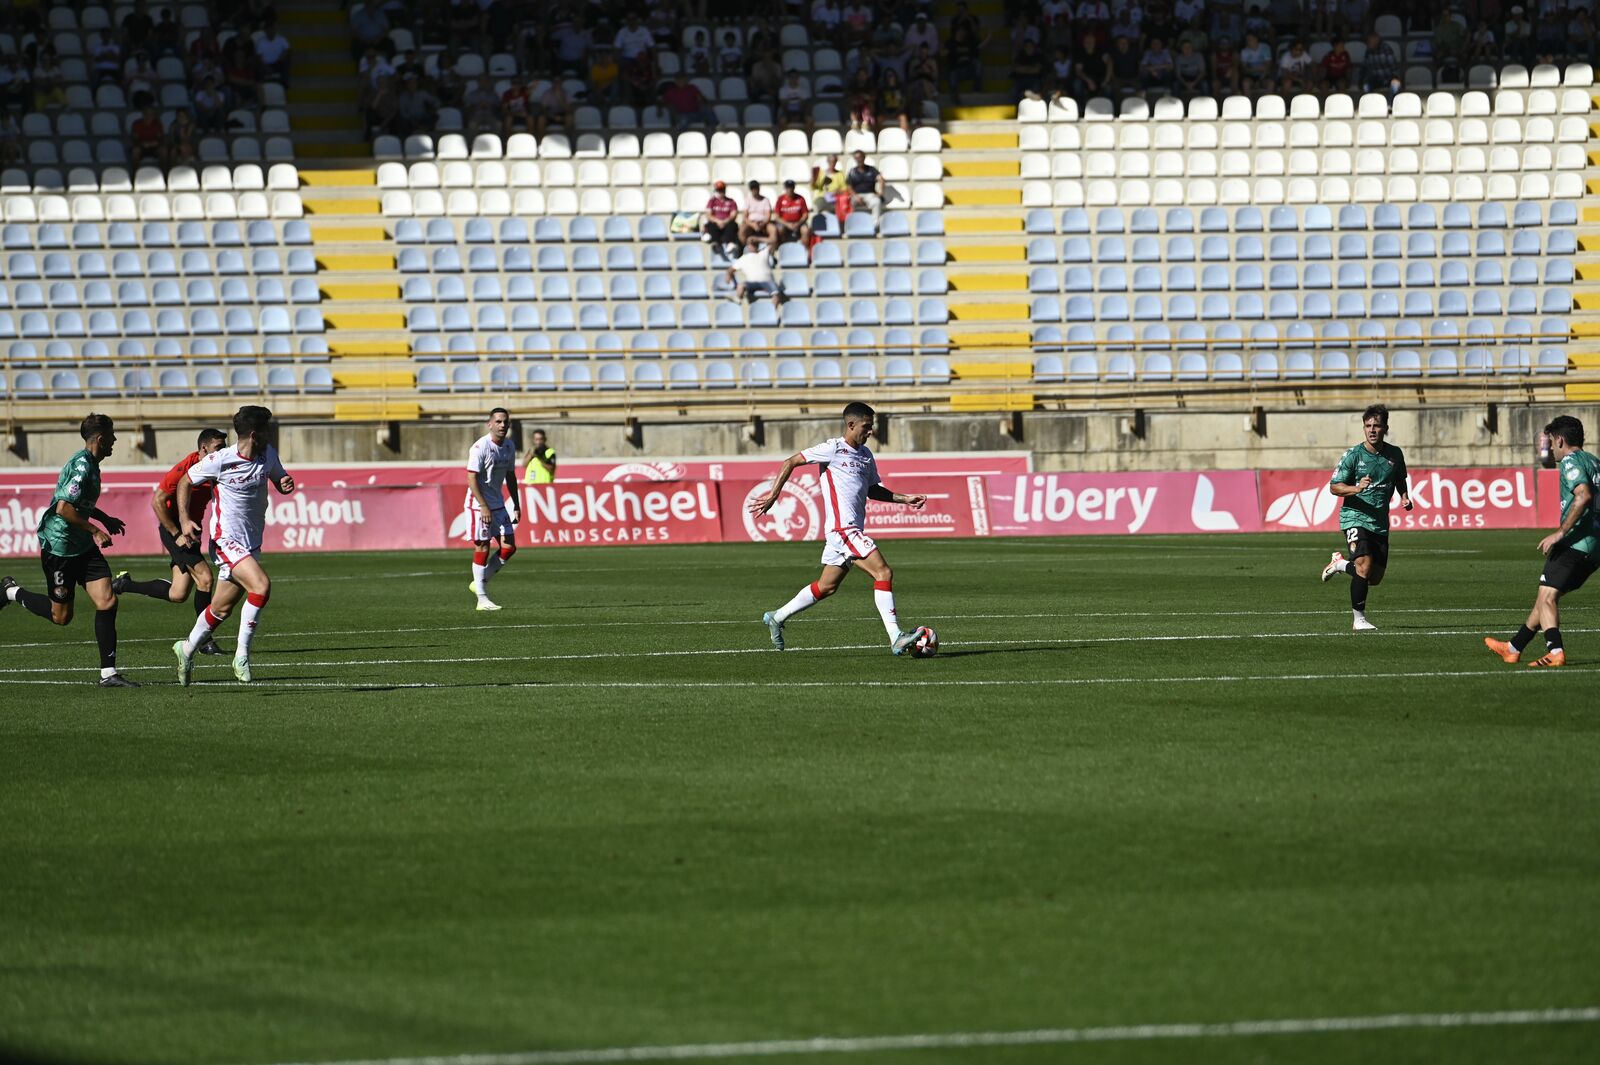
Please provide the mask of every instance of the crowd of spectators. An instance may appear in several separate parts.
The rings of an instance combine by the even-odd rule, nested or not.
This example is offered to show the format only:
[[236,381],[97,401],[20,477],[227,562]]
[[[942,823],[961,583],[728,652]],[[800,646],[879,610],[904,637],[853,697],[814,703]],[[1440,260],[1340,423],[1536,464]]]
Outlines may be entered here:
[[[1425,71],[1428,85],[1463,85],[1472,66],[1594,60],[1596,34],[1589,0],[1469,0],[1418,2],[1399,0],[1035,0],[1007,0],[1013,99],[1071,97],[1081,105],[1090,97],[1165,96],[1286,95],[1402,91],[1413,71]],[[1381,36],[1376,32],[1385,15],[1403,36]]]
[[[177,22],[175,5],[152,8],[148,0],[134,0],[116,24],[82,33],[81,79],[96,94],[106,85],[120,88],[127,111],[127,150],[130,163],[165,166],[195,162],[197,144],[202,137],[226,135],[237,123],[233,116],[240,110],[260,111],[263,83],[288,85],[293,47],[277,27],[273,7],[258,0],[218,0],[212,5],[210,26],[187,30]],[[34,3],[0,4],[0,31],[16,44],[17,50],[0,56],[0,156],[9,161],[23,157],[20,117],[37,112],[53,118],[68,108],[67,87],[77,79],[69,77],[47,25],[49,4]],[[181,95],[169,90],[181,84]]]

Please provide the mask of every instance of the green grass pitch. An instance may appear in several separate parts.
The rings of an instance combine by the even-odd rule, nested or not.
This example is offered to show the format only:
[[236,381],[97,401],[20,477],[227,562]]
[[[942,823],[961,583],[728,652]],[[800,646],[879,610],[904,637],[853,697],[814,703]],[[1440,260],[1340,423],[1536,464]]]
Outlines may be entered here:
[[[122,664],[143,690],[97,690],[88,605],[69,631],[54,630],[13,605],[0,620],[0,1045],[61,1061],[253,1065],[797,1039],[1594,1007],[1600,992],[1600,586],[1573,595],[1563,618],[1572,665],[1559,672],[1504,666],[1482,649],[1481,635],[1515,631],[1538,579],[1537,532],[1398,535],[1389,578],[1369,602],[1379,633],[1350,634],[1346,578],[1317,583],[1335,536],[888,542],[902,618],[936,625],[944,648],[931,662],[890,657],[864,575],[788,626],[790,653],[771,652],[759,617],[816,576],[817,544],[523,551],[491,587],[504,612],[474,614],[465,552],[268,556],[275,586],[254,654],[256,685],[234,686],[226,659],[200,659],[192,689],[176,687],[169,645],[190,626],[192,611],[129,595],[121,606]],[[1600,1060],[1600,1025],[1590,1021],[1105,1041],[784,1054],[796,1062],[1571,1062]],[[9,570],[37,589],[37,564],[18,560]]]

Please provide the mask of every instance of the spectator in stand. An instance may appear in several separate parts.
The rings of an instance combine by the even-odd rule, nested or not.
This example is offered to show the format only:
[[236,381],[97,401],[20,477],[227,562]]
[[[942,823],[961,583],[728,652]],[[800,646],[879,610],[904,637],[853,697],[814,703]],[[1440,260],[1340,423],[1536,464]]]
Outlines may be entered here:
[[811,240],[810,209],[805,197],[796,191],[796,182],[791,179],[784,181],[784,192],[779,195],[774,206],[774,217],[771,230],[773,236],[772,249],[797,239],[803,247],[809,249]]
[[725,261],[738,252],[740,231],[738,205],[726,192],[726,183],[719,180],[714,183],[712,195],[706,203],[702,240],[711,244],[713,252],[718,258]]
[[789,70],[783,85],[778,90],[778,124],[780,129],[803,127],[809,129],[811,91],[798,70]]
[[851,193],[853,208],[857,210],[865,209],[871,213],[876,223],[883,211],[885,195],[885,182],[880,172],[866,161],[865,152],[858,150],[853,153],[854,166],[846,175],[846,183]]
[[1096,34],[1097,38],[1102,38],[1108,33],[1112,18],[1112,12],[1105,0],[1080,0],[1074,11],[1074,19],[1080,32]]
[[365,80],[368,91],[376,86],[381,78],[394,76],[395,69],[388,59],[373,46],[368,46],[358,63],[358,72]]
[[1174,76],[1177,95],[1185,101],[1208,94],[1210,90],[1206,74],[1206,65],[1204,56],[1197,51],[1192,41],[1185,40],[1180,44],[1179,52],[1174,61]]
[[[1558,3],[1547,5],[1541,5],[1541,12],[1535,35],[1538,51],[1542,54],[1552,54],[1563,49],[1567,24],[1567,11]],[[1437,35],[1444,20],[1454,20],[1447,12],[1441,15],[1440,23],[1435,24],[1434,31]],[[1459,40],[1459,25],[1456,33],[1451,35],[1451,41]],[[1436,56],[1441,55],[1441,51],[1436,44]]]
[[606,106],[614,103],[619,99],[621,84],[621,70],[618,64],[615,50],[608,46],[603,46],[594,50],[593,58],[588,70],[588,99],[598,106]]
[[770,106],[776,106],[778,92],[784,81],[784,72],[776,53],[769,50],[762,52],[752,65],[747,76],[747,89],[752,100],[766,103]]
[[429,90],[422,85],[419,76],[414,72],[409,72],[404,77],[400,88],[394,97],[393,114],[390,127],[393,134],[402,138],[431,131],[437,122],[440,100]]
[[1323,72],[1324,86],[1327,93],[1348,93],[1350,86],[1350,71],[1353,61],[1343,39],[1336,39],[1328,53],[1324,56],[1321,64]]
[[840,195],[848,189],[845,173],[839,168],[839,158],[837,154],[828,154],[824,165],[815,169],[812,184],[812,190],[816,209],[820,212],[837,213],[837,205]]
[[980,39],[972,19],[962,20],[958,17],[952,24],[946,47],[946,67],[948,87],[953,103],[960,106],[961,100],[960,89],[963,82],[970,82],[976,91],[982,91],[983,72],[981,61],[981,50],[988,40],[987,35]]
[[1239,53],[1242,91],[1252,97],[1273,91],[1273,57],[1271,48],[1253,32],[1246,35],[1245,46]]
[[630,104],[639,110],[653,105],[656,101],[656,85],[657,77],[654,50],[646,49],[638,53],[634,58],[623,63],[623,77]]
[[1238,55],[1230,38],[1224,37],[1219,40],[1211,61],[1211,80],[1215,92],[1220,95],[1231,95],[1238,94],[1240,90],[1240,64]]
[[1030,37],[1022,45],[1013,62],[1011,73],[1014,99],[1040,99],[1043,89],[1045,73],[1045,61],[1038,44]]
[[398,125],[397,118],[397,77],[380,77],[365,103],[365,120],[369,139],[383,132],[395,132]]
[[20,163],[24,157],[22,133],[16,115],[8,109],[0,109],[0,165],[9,165]]
[[711,45],[707,32],[702,29],[696,29],[692,41],[683,56],[686,68],[695,76],[708,76],[713,73],[714,63]]
[[391,27],[389,20],[382,7],[375,3],[369,4],[358,4],[352,9],[350,17],[350,29],[352,37],[351,48],[352,57],[363,55],[369,47],[376,49],[384,44],[389,34]]
[[939,32],[930,21],[926,12],[919,11],[915,16],[910,27],[904,33],[904,50],[915,55],[921,47],[926,46],[931,54],[937,55],[940,48]]
[[1399,61],[1392,47],[1376,33],[1370,33],[1367,38],[1367,48],[1362,64],[1362,84],[1365,91],[1387,91],[1392,81],[1399,77]]
[[221,47],[214,31],[211,27],[207,26],[201,29],[189,45],[187,51],[187,61],[191,68],[200,62],[208,60],[214,63],[220,62],[221,54]]
[[907,95],[896,70],[888,69],[884,73],[878,92],[875,116],[879,122],[897,122],[901,129],[909,133],[910,127]]
[[464,123],[470,133],[492,133],[501,130],[500,98],[487,78],[479,77],[470,80],[463,102]]
[[[1467,35],[1465,22],[1451,7],[1440,11],[1432,29],[1434,60],[1437,67],[1459,69],[1464,67],[1467,50]],[[1565,27],[1562,23],[1557,31],[1564,36]]]
[[843,13],[839,5],[839,0],[815,0],[811,12],[811,22],[817,39],[826,40],[838,45],[843,42]]
[[146,0],[134,0],[132,10],[121,22],[123,50],[127,52],[134,52],[148,47],[150,36],[154,28],[154,22],[148,13]]
[[133,122],[130,130],[131,140],[129,156],[131,164],[136,167],[145,164],[160,165],[163,160],[163,151],[165,143],[165,128],[154,106],[146,106],[140,117]]
[[1593,62],[1594,58],[1595,27],[1592,14],[1588,9],[1574,5],[1569,10],[1566,40],[1564,50],[1568,57]]
[[14,54],[7,54],[0,61],[0,108],[26,113],[32,105],[33,93],[30,74],[20,66],[19,58]]
[[1107,83],[1107,87],[1113,100],[1138,91],[1140,80],[1140,54],[1133,49],[1133,42],[1127,37],[1117,37],[1108,58],[1111,69],[1111,76]]
[[936,104],[938,96],[938,65],[927,43],[919,44],[909,66],[908,91],[909,110],[920,121],[924,112],[924,105],[931,102]]
[[453,51],[468,47],[475,43],[481,28],[481,11],[476,0],[448,0],[446,19],[449,30],[449,48]]
[[752,240],[769,239],[773,208],[772,202],[762,195],[760,183],[752,179],[748,184],[749,196],[744,210],[739,232],[739,241],[742,246],[748,246]]
[[501,96],[501,133],[502,141],[508,141],[512,133],[519,130],[529,133],[534,133],[534,120],[530,103],[530,85],[514,79]]
[[268,18],[264,24],[262,34],[255,42],[255,51],[262,68],[262,80],[277,81],[288,89],[291,60],[291,46],[289,41],[278,32],[275,18]]
[[159,79],[156,69],[151,63],[147,52],[141,48],[127,61],[123,78],[124,92],[131,106],[137,109],[154,102]]
[[676,17],[674,8],[666,4],[655,4],[646,23],[651,32],[655,47],[670,49],[676,46],[679,36],[676,26]]
[[1111,75],[1110,65],[1107,55],[1099,46],[1099,37],[1093,33],[1083,33],[1081,44],[1073,65],[1073,95],[1081,107],[1089,98],[1105,95]]
[[1271,21],[1263,12],[1261,6],[1252,4],[1249,8],[1244,23],[1245,34],[1253,34],[1261,39],[1270,39],[1273,33],[1273,25]]
[[550,42],[555,58],[555,65],[562,68],[581,68],[586,65],[590,51],[593,46],[594,36],[589,29],[570,17],[560,17],[550,32]]
[[[1510,7],[1510,16],[1504,26],[1505,57],[1509,61],[1516,61],[1527,67],[1534,56],[1534,25],[1527,17],[1525,8],[1520,4]],[[1368,80],[1364,73],[1364,81]]]
[[40,50],[37,61],[31,73],[31,81],[33,88],[33,107],[39,112],[55,112],[65,108],[66,98],[62,71],[53,48],[47,46]]
[[1143,35],[1141,30],[1142,12],[1136,6],[1124,5],[1116,10],[1110,33],[1112,40],[1123,36],[1135,43],[1141,42]]
[[736,303],[742,303],[747,299],[753,301],[764,296],[769,297],[775,307],[780,305],[783,298],[781,287],[774,274],[770,253],[762,248],[758,238],[750,237],[743,244],[745,251],[726,271],[725,277],[734,287],[729,299]]
[[862,0],[856,0],[844,9],[842,17],[842,38],[845,46],[855,46],[863,44],[871,37],[874,22],[871,7]]
[[848,104],[852,131],[873,131],[876,125],[876,100],[877,92],[869,68],[865,65],[857,67],[848,87]]
[[220,134],[226,132],[227,103],[226,98],[218,85],[215,77],[207,77],[193,95],[193,103],[197,126],[201,134],[213,133]]
[[197,158],[197,128],[188,111],[179,109],[174,115],[171,127],[167,131],[165,143],[164,162],[168,168],[178,165],[195,165]]
[[122,77],[123,67],[121,47],[107,35],[101,38],[92,53],[91,85],[96,91],[104,83],[120,84]]
[[1070,51],[1066,45],[1056,46],[1047,75],[1046,90],[1051,101],[1072,96],[1073,66]]
[[668,112],[675,130],[680,130],[695,124],[714,128],[717,124],[716,114],[700,89],[690,81],[686,72],[680,71],[674,78],[673,84],[662,93],[661,99]]
[[1279,61],[1279,91],[1286,96],[1312,91],[1311,74],[1314,65],[1302,41],[1295,40]]
[[1148,92],[1155,91],[1161,95],[1171,92],[1174,76],[1174,58],[1160,37],[1152,37],[1140,60],[1140,73],[1143,88]]
[[743,48],[739,45],[737,35],[732,29],[724,32],[721,45],[717,53],[718,70],[722,76],[742,76],[744,72],[745,56]]
[[181,58],[183,50],[182,32],[174,18],[172,7],[163,7],[150,35],[149,48],[156,59],[168,57]]
[[564,131],[570,132],[573,124],[573,103],[563,83],[563,78],[555,78],[540,98],[539,106],[534,113],[535,121],[535,134],[539,139],[545,137],[550,127],[558,126]]
[[629,12],[625,24],[616,34],[612,43],[625,63],[636,59],[640,54],[652,51],[655,45],[655,35],[643,24],[637,9]]
[[1499,48],[1496,33],[1487,20],[1480,20],[1472,35],[1470,45],[1470,59],[1474,62],[1496,63],[1499,58]]

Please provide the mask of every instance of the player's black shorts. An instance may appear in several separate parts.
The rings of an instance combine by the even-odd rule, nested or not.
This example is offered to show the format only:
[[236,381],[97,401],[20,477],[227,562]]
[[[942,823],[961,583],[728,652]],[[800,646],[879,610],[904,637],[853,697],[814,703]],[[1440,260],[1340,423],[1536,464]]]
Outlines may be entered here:
[[168,552],[171,565],[187,571],[204,562],[204,557],[198,545],[184,546],[179,543],[164,526],[158,526],[161,542]]
[[1380,569],[1387,569],[1389,546],[1388,537],[1360,527],[1351,527],[1343,530],[1348,545],[1347,556],[1351,561],[1365,555],[1371,559],[1371,565]]
[[111,568],[97,547],[90,547],[86,552],[73,556],[55,556],[47,548],[41,549],[41,560],[51,600],[61,603],[70,603],[74,600],[76,587],[103,578],[108,580],[112,578]]
[[1600,556],[1592,555],[1566,547],[1559,547],[1551,551],[1540,578],[1540,586],[1553,588],[1563,594],[1578,590],[1600,566]]

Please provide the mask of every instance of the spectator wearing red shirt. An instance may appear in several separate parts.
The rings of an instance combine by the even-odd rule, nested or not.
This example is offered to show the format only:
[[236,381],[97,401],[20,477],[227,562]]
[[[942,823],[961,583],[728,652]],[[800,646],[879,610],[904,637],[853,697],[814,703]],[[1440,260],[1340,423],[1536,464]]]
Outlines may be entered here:
[[1325,89],[1330,92],[1349,92],[1349,73],[1353,64],[1353,58],[1348,51],[1343,40],[1336,40],[1331,49],[1321,60],[1325,78]]
[[142,116],[133,123],[130,130],[132,139],[130,159],[135,167],[146,162],[156,165],[160,165],[165,138],[165,128],[154,106],[149,106],[144,109]]
[[713,183],[713,193],[706,203],[702,240],[711,244],[714,252],[718,258],[726,260],[730,254],[736,254],[739,246],[738,204],[726,194],[726,183],[720,180]]
[[783,183],[785,191],[776,198],[772,231],[772,242],[774,247],[798,239],[804,247],[809,247],[811,234],[809,205],[803,196],[796,192],[796,181],[788,180]]
[[662,103],[669,112],[675,129],[683,129],[693,123],[715,128],[718,119],[700,89],[688,81],[687,75],[681,72],[675,76],[673,84],[662,93]]

